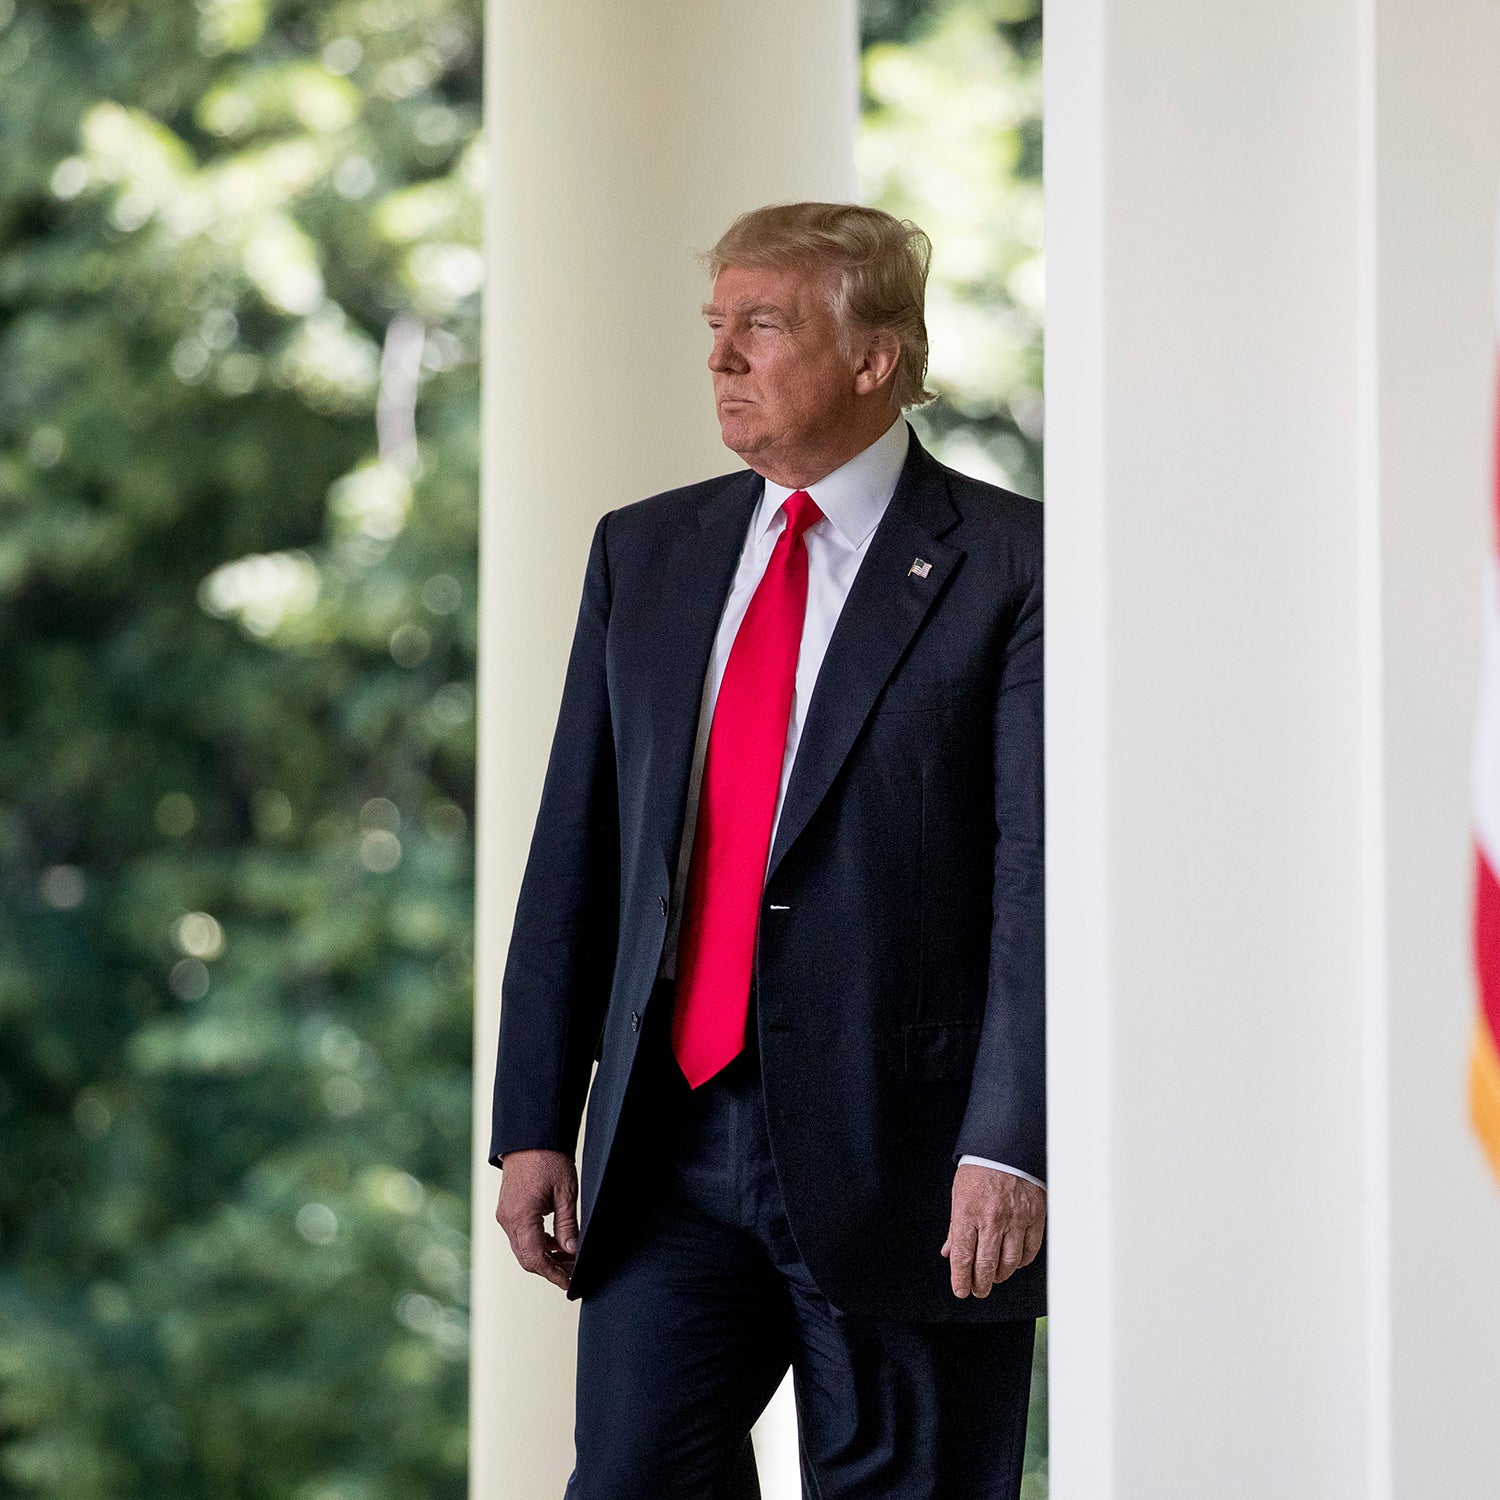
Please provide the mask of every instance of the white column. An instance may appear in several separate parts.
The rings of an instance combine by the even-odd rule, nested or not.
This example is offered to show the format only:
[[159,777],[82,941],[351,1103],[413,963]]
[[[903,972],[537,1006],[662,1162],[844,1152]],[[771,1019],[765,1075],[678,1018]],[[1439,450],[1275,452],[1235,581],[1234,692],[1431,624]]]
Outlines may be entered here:
[[1468,782],[1480,567],[1492,534],[1488,507],[1494,356],[1495,238],[1500,191],[1500,5],[1484,0],[1428,6],[1414,0],[1381,0],[1375,32],[1379,434],[1378,445],[1383,651],[1381,720],[1384,760],[1386,982],[1389,998],[1387,1074],[1390,1318],[1391,1471],[1399,1500],[1488,1500],[1500,1490],[1500,1430],[1496,1402],[1500,1331],[1500,1199],[1473,1146],[1458,1087],[1470,1024]]
[[[501,968],[555,717],[591,529],[601,512],[650,493],[740,466],[717,440],[699,310],[708,286],[692,255],[710,246],[737,212],[774,200],[854,198],[857,33],[852,0],[599,4],[570,0],[492,0],[487,11],[486,112],[488,155],[480,678],[472,1445],[471,1493],[479,1500],[539,1500],[560,1495],[572,1462],[574,1309],[554,1289],[516,1270],[492,1215],[499,1175],[484,1163]],[[788,1409],[783,1401],[766,1449],[783,1454],[766,1500],[785,1484]]]
[[1500,1329],[1500,1208],[1463,1123],[1463,1051],[1472,1002],[1466,960],[1468,740],[1484,552],[1495,186],[1500,177],[1500,9],[1490,0],[1281,0],[1228,8],[1187,0],[1056,0],[1047,13],[1050,1113],[1052,1494],[1059,1500],[1475,1500],[1494,1494],[1500,1459],[1492,1374]]

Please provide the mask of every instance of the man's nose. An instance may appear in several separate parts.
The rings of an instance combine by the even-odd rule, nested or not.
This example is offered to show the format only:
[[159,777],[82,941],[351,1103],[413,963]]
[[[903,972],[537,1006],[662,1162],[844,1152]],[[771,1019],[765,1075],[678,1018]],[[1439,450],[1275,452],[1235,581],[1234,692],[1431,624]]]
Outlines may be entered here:
[[731,338],[725,334],[714,339],[708,362],[710,370],[715,373],[741,373],[748,367]]

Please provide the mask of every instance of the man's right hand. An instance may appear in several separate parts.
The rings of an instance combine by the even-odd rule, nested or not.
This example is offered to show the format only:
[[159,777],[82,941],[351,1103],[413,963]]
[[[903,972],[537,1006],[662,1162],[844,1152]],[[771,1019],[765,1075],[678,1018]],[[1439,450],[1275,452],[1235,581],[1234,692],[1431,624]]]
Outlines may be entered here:
[[[579,1187],[573,1161],[564,1153],[546,1149],[532,1149],[505,1153],[495,1219],[505,1231],[516,1259],[523,1268],[566,1290],[572,1275],[577,1247],[576,1205]],[[552,1233],[545,1231],[543,1220],[550,1213],[553,1217]]]

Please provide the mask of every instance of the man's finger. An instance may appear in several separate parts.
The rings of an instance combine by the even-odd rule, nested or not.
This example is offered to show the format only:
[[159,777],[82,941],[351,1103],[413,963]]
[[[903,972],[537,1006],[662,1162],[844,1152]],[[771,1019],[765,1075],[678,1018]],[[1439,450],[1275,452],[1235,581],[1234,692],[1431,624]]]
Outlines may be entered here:
[[1005,1233],[1001,1246],[998,1269],[994,1279],[997,1284],[1009,1278],[1022,1263],[1022,1254],[1024,1246],[1024,1234],[1016,1230],[1010,1230]]
[[972,1220],[966,1219],[952,1223],[949,1234],[950,1256],[950,1281],[954,1294],[959,1297],[968,1297],[973,1287],[974,1259],[977,1241],[977,1227]]
[[979,1227],[973,1269],[973,1294],[977,1297],[986,1297],[997,1277],[996,1270],[1001,1258],[1001,1239],[998,1229],[991,1223],[987,1221]]
[[551,1234],[544,1234],[544,1244],[548,1258],[556,1265],[560,1266],[567,1275],[571,1276],[576,1259],[575,1255],[565,1250]]
[[568,1276],[547,1253],[546,1240],[540,1218],[536,1218],[518,1227],[512,1238],[512,1248],[520,1265],[528,1272],[538,1275],[565,1290],[568,1285]]
[[1025,1236],[1021,1262],[1021,1266],[1030,1265],[1039,1253],[1044,1235],[1044,1225],[1040,1223],[1034,1223],[1028,1227]]
[[569,1183],[559,1182],[554,1190],[554,1216],[553,1237],[564,1252],[571,1256],[577,1249],[576,1196]]

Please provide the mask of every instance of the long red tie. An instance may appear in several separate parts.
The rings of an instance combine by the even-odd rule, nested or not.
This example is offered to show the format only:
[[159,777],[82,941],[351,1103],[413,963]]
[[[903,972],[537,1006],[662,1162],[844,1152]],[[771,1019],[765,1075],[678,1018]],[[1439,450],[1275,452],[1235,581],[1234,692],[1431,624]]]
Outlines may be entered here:
[[715,704],[706,750],[678,945],[672,1037],[674,1053],[689,1084],[695,1089],[729,1063],[744,1047],[757,922],[789,722],[808,588],[808,565],[803,532],[823,516],[810,494],[798,489],[783,504],[786,522],[733,641]]

